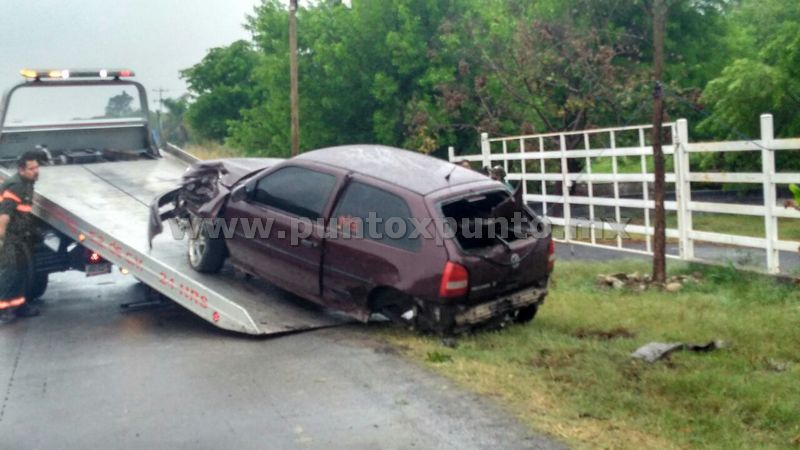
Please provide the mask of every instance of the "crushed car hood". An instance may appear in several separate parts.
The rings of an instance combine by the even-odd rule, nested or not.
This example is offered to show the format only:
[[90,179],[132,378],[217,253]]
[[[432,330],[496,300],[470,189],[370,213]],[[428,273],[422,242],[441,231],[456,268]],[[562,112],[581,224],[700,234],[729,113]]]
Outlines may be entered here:
[[220,184],[226,187],[231,187],[239,181],[247,176],[283,161],[285,159],[277,158],[231,158],[227,159],[210,160],[197,163],[188,170],[185,176],[196,170],[206,170],[213,167],[221,168]]

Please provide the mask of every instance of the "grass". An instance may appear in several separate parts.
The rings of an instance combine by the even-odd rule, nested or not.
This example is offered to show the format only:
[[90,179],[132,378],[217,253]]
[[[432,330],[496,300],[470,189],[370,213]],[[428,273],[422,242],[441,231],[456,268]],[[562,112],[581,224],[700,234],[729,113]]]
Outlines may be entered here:
[[202,160],[220,159],[241,156],[237,150],[230,148],[218,143],[212,142],[205,142],[207,143],[195,144],[189,144],[183,148],[187,152],[197,157]]
[[[758,449],[800,448],[800,353],[800,289],[753,274],[740,273],[730,268],[710,268],[682,265],[673,267],[673,272],[702,271],[705,281],[685,287],[681,293],[612,291],[594,287],[597,273],[648,271],[648,266],[632,261],[611,263],[558,262],[551,293],[536,319],[530,324],[464,337],[456,349],[444,347],[437,339],[402,330],[388,330],[388,339],[412,358],[472,390],[496,398],[533,429],[545,432],[578,448],[683,448]],[[704,342],[715,339],[729,341],[732,347],[709,353],[680,352],[653,365],[634,360],[628,355],[647,342]],[[608,340],[607,332],[621,336]]]

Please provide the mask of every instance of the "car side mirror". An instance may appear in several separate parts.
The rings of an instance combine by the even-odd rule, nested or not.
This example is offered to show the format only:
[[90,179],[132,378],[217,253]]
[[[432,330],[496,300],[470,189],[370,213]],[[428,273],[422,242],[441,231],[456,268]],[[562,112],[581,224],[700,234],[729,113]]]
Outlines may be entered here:
[[236,202],[244,201],[249,198],[248,184],[240,185],[234,188],[231,193],[230,196],[231,201]]

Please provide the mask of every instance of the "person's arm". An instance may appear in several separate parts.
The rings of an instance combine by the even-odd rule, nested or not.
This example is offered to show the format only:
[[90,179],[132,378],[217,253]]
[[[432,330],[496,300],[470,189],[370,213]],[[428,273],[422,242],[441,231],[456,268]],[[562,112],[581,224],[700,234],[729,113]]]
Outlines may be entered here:
[[0,214],[0,250],[4,245],[6,234],[7,226],[10,220],[10,216],[7,214]]
[[17,204],[11,199],[4,195],[0,200],[0,249],[2,249],[6,237],[8,225],[9,224],[12,212],[15,211]]

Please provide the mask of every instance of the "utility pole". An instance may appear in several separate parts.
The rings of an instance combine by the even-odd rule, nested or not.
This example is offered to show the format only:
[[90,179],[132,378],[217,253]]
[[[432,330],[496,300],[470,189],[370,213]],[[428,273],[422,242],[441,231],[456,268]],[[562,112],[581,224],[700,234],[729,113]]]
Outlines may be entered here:
[[297,31],[296,12],[298,8],[298,4],[297,0],[289,0],[289,40],[290,74],[290,87],[291,117],[291,155],[295,156],[299,154],[299,103],[298,80],[297,41]]
[[654,53],[654,77],[655,83],[653,95],[653,120],[652,139],[654,166],[654,193],[655,209],[653,247],[653,265],[652,278],[654,282],[661,283],[666,282],[666,230],[664,200],[665,180],[665,165],[662,145],[663,105],[663,91],[662,87],[666,12],[665,0],[653,0],[653,31]]
[[[159,105],[157,111],[157,120],[158,124],[159,140],[163,141],[163,130],[162,125],[161,114],[163,107],[163,94],[170,91],[161,87],[151,90],[158,94],[158,99]],[[161,142],[158,143],[160,146]]]

